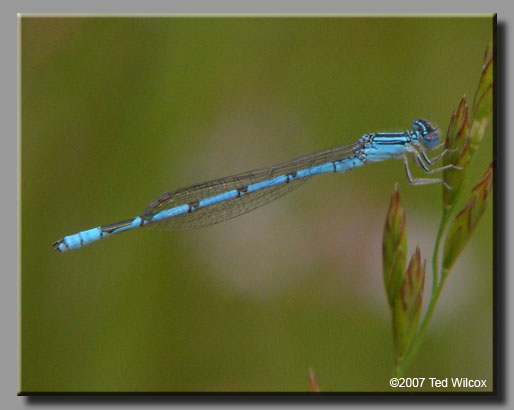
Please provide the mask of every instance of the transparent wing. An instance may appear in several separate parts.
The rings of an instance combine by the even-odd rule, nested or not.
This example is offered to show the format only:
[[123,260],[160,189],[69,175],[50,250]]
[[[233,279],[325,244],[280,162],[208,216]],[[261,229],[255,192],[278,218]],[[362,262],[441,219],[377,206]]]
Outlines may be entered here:
[[[162,194],[149,204],[143,213],[143,217],[151,216],[163,210],[169,209],[213,196],[235,189],[243,189],[252,184],[286,174],[348,157],[359,147],[359,142],[351,145],[338,146],[309,154],[270,167],[258,169],[231,176],[181,188],[175,191]],[[257,208],[287,193],[306,182],[310,178],[304,178],[242,195],[238,197],[197,209],[192,212],[164,220],[145,225],[148,229],[166,231],[193,229],[218,223],[241,215]]]

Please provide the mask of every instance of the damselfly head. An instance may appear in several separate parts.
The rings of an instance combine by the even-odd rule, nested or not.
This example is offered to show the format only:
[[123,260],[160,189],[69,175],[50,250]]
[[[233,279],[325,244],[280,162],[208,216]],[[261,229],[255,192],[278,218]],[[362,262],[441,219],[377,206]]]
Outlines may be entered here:
[[439,134],[436,128],[431,125],[429,121],[422,119],[416,119],[411,123],[413,130],[419,135],[422,144],[428,148],[432,148],[438,145],[439,141]]

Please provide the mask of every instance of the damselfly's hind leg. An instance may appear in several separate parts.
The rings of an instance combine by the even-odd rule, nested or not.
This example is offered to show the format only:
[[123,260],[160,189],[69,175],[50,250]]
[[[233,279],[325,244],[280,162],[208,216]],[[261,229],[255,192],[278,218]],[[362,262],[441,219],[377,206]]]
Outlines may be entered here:
[[[408,160],[406,154],[402,155],[408,182],[413,185],[424,185],[437,183],[441,183],[449,190],[453,189],[445,182],[444,182],[442,178],[414,178],[410,171]],[[419,155],[416,159],[427,173],[437,172],[442,169],[447,169],[448,166],[437,169],[432,170],[428,169],[424,163],[420,160]]]

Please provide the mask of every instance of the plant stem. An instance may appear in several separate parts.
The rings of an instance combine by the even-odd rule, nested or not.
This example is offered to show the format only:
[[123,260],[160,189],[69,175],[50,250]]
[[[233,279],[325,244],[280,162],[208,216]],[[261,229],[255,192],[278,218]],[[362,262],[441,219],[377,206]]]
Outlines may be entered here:
[[433,297],[435,290],[439,285],[440,279],[439,275],[438,262],[439,250],[441,243],[442,237],[448,221],[449,219],[450,212],[443,211],[442,219],[441,220],[437,234],[433,255],[432,262],[433,279],[432,288],[432,297]]

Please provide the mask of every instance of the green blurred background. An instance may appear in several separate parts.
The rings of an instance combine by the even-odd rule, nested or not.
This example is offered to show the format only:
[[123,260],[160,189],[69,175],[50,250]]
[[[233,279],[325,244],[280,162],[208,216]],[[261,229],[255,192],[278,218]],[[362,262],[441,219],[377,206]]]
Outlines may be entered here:
[[[409,186],[400,160],[374,164],[343,175],[321,176],[272,204],[234,220],[203,229],[176,233],[132,231],[63,255],[53,251],[51,243],[67,234],[137,216],[157,194],[183,186],[267,165],[333,145],[352,142],[366,132],[407,129],[414,118],[428,118],[446,131],[450,116],[464,93],[471,99],[479,79],[484,51],[492,35],[492,17],[460,18],[21,18],[21,391],[306,391],[309,365],[313,367],[323,391],[386,391],[393,363],[391,323],[381,275],[381,242],[383,225],[392,190],[396,182],[406,211],[410,253],[419,243],[423,257],[430,260],[441,211],[441,186]],[[491,206],[452,272],[409,376],[486,378],[492,388],[492,212]],[[484,171],[492,158],[491,125],[471,166],[468,190]]]

